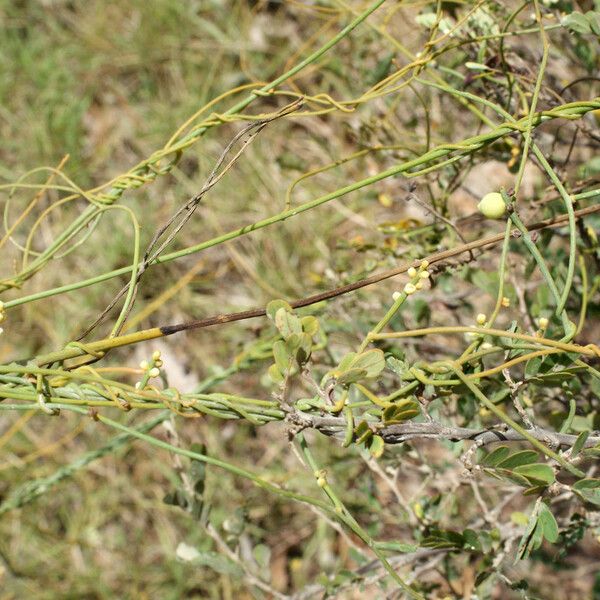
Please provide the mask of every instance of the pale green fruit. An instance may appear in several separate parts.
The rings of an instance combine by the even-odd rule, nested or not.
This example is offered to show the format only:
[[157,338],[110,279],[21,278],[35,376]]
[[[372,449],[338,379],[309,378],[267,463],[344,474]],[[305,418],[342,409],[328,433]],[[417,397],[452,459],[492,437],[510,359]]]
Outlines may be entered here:
[[504,216],[507,209],[501,194],[497,192],[491,192],[484,196],[478,205],[479,210],[486,218],[493,219],[498,219]]

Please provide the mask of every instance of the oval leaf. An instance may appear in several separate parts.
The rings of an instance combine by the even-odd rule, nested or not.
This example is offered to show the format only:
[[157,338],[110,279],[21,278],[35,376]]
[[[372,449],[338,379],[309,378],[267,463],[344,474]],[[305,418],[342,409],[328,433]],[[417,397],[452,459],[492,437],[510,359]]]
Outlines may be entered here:
[[589,478],[578,481],[572,486],[573,491],[585,501],[596,505],[600,505],[600,479]]
[[488,467],[494,467],[504,460],[509,456],[510,452],[509,448],[506,446],[499,446],[492,451],[483,458],[480,462],[481,466]]
[[555,477],[554,470],[548,465],[541,463],[531,463],[533,464],[522,465],[514,469],[514,472],[525,477],[533,482],[540,482],[549,485],[555,481]]
[[497,466],[500,468],[512,469],[520,466],[528,464],[533,463],[538,459],[538,455],[535,451],[529,450],[525,450],[523,451],[514,453],[504,460],[501,461]]
[[549,542],[553,543],[557,541],[559,534],[558,525],[552,513],[546,505],[542,502],[538,521],[541,526],[544,536]]

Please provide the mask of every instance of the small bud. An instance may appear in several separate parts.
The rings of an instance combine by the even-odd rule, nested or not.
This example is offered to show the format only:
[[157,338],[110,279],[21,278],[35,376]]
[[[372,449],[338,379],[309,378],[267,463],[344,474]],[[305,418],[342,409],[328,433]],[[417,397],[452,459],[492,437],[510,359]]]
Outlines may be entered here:
[[479,313],[476,318],[476,320],[477,324],[482,325],[484,325],[487,319],[486,315],[482,313]]
[[153,367],[153,368],[149,370],[148,375],[151,377],[158,377],[160,373],[160,371],[157,367]]
[[417,270],[413,267],[412,266],[408,269],[407,273],[410,278],[413,278],[417,276]]
[[401,293],[399,291],[395,291],[392,295],[392,297],[395,303],[401,296]]
[[419,280],[415,285],[416,290],[421,290],[423,287],[423,281]]
[[546,330],[549,324],[549,320],[547,318],[543,317],[539,318],[538,322],[540,329],[545,330]]
[[503,297],[501,301],[501,305],[506,308],[510,307],[510,299],[507,297]]
[[319,477],[317,480],[317,485],[322,488],[323,488],[327,485],[327,481],[325,477]]
[[149,369],[149,365],[148,361],[144,360],[142,360],[139,364],[140,369],[145,370]]
[[420,265],[420,269],[424,270],[428,268],[429,264],[430,264],[428,260],[425,259],[421,261]]
[[404,288],[404,292],[408,295],[409,295],[413,294],[416,290],[416,289],[415,285],[411,283],[407,283]]
[[426,270],[424,270],[419,273],[419,277],[422,279],[426,279],[430,277],[430,272]]
[[480,348],[483,350],[487,350],[492,348],[493,347],[491,343],[487,342],[485,342],[481,344]]
[[136,390],[139,390],[141,387],[141,382],[137,381],[139,382],[136,382],[134,387],[135,387]]
[[155,361],[156,361],[160,360],[161,356],[161,352],[159,350],[155,350],[152,355],[152,359]]
[[159,368],[161,368],[163,365],[163,361],[161,360],[155,360],[154,363],[155,366]]

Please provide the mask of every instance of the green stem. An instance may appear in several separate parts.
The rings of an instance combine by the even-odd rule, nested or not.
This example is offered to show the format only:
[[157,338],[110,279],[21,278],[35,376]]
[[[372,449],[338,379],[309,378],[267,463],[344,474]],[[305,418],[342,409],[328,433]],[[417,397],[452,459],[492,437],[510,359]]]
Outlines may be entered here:
[[452,370],[456,375],[481,402],[483,405],[506,424],[518,433],[532,445],[548,457],[554,460],[571,473],[578,477],[585,477],[584,473],[572,465],[561,456],[547,447],[533,436],[529,434],[526,430],[507,415],[485,396],[481,390],[465,376],[461,369],[450,362],[446,362],[448,368]]
[[390,564],[371,536],[364,530],[354,518],[337,495],[326,479],[325,474],[319,467],[315,460],[303,434],[300,433],[297,437],[300,447],[305,457],[307,464],[315,475],[320,474],[326,480],[322,488],[335,507],[334,512],[339,519],[367,544],[396,583],[412,598],[424,600],[424,597],[406,584]]
[[[564,308],[559,312],[558,309],[561,303],[561,297],[555,282],[546,265],[543,257],[535,244],[532,240],[530,234],[517,213],[515,209],[510,212],[510,219],[521,233],[523,241],[537,264],[546,282],[557,305],[556,313],[561,319],[565,333],[565,341],[571,340],[576,329],[574,325],[569,319]],[[502,195],[508,206],[511,202],[504,190],[501,191]],[[575,231],[573,227],[570,231]]]
[[[306,67],[315,62],[342,40],[384,3],[386,0],[377,0],[362,12],[337,34],[326,43],[306,58],[268,84],[252,92],[245,98],[223,113],[226,116],[231,116],[239,113],[261,95],[272,90],[282,83],[296,75]],[[19,282],[31,276],[41,268],[49,261],[54,253],[97,215],[98,209],[97,205],[87,206],[85,211],[68,227],[57,238],[27,269],[19,275]],[[103,197],[107,203],[115,203],[123,194],[129,186],[115,186]],[[151,172],[151,168],[147,160],[127,175],[134,179]],[[211,127],[206,126],[195,129],[178,142],[186,143],[203,135]],[[175,160],[170,167],[175,166]],[[82,190],[81,195],[86,196]]]
[[[158,257],[152,264],[161,264],[193,254],[235,239],[249,233],[283,221],[350,193],[388,178],[403,174],[410,176],[410,170],[421,165],[444,157],[459,149],[461,158],[468,156],[485,145],[489,145],[519,129],[526,121],[526,117],[516,122],[504,123],[489,132],[466,139],[459,145],[455,144],[451,145],[445,144],[437,147],[419,157],[388,169],[376,175],[366,178],[305,203],[267,218],[229,232],[202,243]],[[5,302],[6,309],[33,301],[97,284],[115,277],[130,273],[133,267],[127,266],[91,278]],[[549,111],[544,111],[536,114],[534,120],[536,126],[549,120],[557,118],[577,118],[591,111],[600,109],[600,101],[591,101],[566,104]]]

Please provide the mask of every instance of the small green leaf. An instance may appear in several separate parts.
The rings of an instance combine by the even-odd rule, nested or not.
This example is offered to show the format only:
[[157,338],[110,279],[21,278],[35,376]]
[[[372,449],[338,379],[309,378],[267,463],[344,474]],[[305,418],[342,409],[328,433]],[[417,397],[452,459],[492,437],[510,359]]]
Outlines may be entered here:
[[538,458],[538,454],[534,451],[528,450],[517,452],[511,455],[507,459],[503,460],[497,465],[499,468],[512,469],[516,467],[528,464],[535,462]]
[[276,364],[274,364],[270,366],[268,370],[268,374],[271,379],[274,383],[280,383],[284,381],[284,377],[282,373],[280,371]]
[[590,23],[586,17],[580,12],[574,11],[566,16],[561,22],[562,26],[567,28],[572,31],[581,34],[586,34],[591,33],[591,27]]
[[281,373],[285,373],[289,369],[290,365],[290,356],[285,342],[278,340],[273,345],[273,355],[275,360],[275,364]]
[[409,368],[408,363],[395,357],[387,357],[387,363],[388,367],[397,375],[402,379],[404,375],[405,375]]
[[584,430],[578,435],[577,439],[574,444],[571,451],[571,458],[575,458],[581,451],[583,449],[588,437],[589,437],[590,431],[588,430]]
[[370,441],[369,446],[369,451],[372,456],[377,459],[383,455],[385,445],[384,441],[382,437],[378,435],[373,435]]
[[421,543],[421,547],[426,547],[439,549],[444,548],[462,548],[464,544],[464,536],[454,531],[444,530],[432,530],[429,535],[425,537]]
[[382,414],[382,420],[386,423],[388,423],[393,417],[396,411],[396,406],[391,405],[385,408]]
[[516,467],[513,472],[523,476],[535,483],[539,482],[547,484],[552,484],[555,480],[554,470],[548,465],[543,463],[533,463]]
[[532,496],[539,497],[544,491],[547,486],[544,484],[537,484],[539,485],[534,485],[529,487],[525,490],[523,492],[523,496]]
[[600,479],[592,478],[587,479],[583,479],[576,482],[572,487],[573,491],[581,498],[585,501],[595,505],[600,505]]
[[370,443],[370,441],[374,434],[370,428],[366,428],[368,429],[359,437],[357,437],[356,442],[357,445],[364,444],[368,447]]
[[537,508],[532,513],[528,520],[526,529],[520,541],[517,551],[517,556],[515,560],[515,564],[520,559],[522,560],[528,558],[532,550],[539,548],[543,539],[543,535],[542,528],[538,522],[539,508]]
[[506,446],[499,446],[492,451],[483,458],[480,462],[481,466],[486,467],[494,467],[504,460],[509,456],[510,452],[509,448]]
[[531,481],[526,477],[517,473],[514,470],[497,468],[495,470],[491,470],[486,468],[485,470],[486,472],[499,478],[502,478],[524,487],[531,487]]
[[317,318],[313,316],[306,316],[301,318],[301,323],[303,331],[310,336],[313,336],[317,334],[319,330],[319,322]]
[[275,320],[275,316],[278,310],[282,308],[289,312],[292,312],[292,307],[288,303],[283,300],[277,299],[279,300],[274,300],[268,303],[266,308],[266,312],[269,319],[273,321]]
[[369,426],[367,422],[363,420],[356,426],[354,432],[356,437],[359,437],[363,435],[366,431],[370,430]]
[[349,369],[342,373],[337,377],[337,381],[342,385],[348,385],[352,383],[356,383],[362,379],[366,378],[367,372],[362,369]]
[[354,352],[350,352],[343,357],[338,366],[337,370],[341,372],[350,368],[354,359],[355,359],[358,354]]
[[541,505],[539,517],[539,523],[542,529],[543,535],[549,542],[553,543],[558,540],[559,532],[558,525],[552,513],[549,509],[546,504],[542,503]]
[[377,377],[382,372],[385,367],[385,360],[383,351],[379,349],[371,349],[356,356],[352,363],[352,368],[364,369],[367,373],[366,378],[372,378]]
[[587,458],[600,458],[600,446],[598,445],[589,448],[585,448],[581,451],[581,455],[586,457]]
[[396,424],[404,422],[413,418],[420,414],[420,407],[418,403],[411,399],[406,399],[396,405],[390,406],[383,411],[382,418],[386,425]]
[[532,378],[537,376],[542,365],[542,363],[545,357],[537,357],[527,361],[525,369],[525,378],[528,380]]
[[276,311],[274,321],[275,325],[284,339],[286,339],[293,334],[302,334],[302,328],[300,320],[297,316],[290,312],[285,308],[281,307]]
[[340,384],[346,385],[357,382],[362,379],[377,377],[385,367],[385,361],[383,352],[378,349],[372,349],[360,354],[352,353],[347,354],[342,360],[337,368],[330,373],[335,377]]
[[466,550],[475,551],[481,551],[481,544],[479,538],[477,534],[474,530],[470,529],[465,529],[462,534],[463,536],[463,546]]
[[596,11],[589,11],[585,13],[586,18],[588,21],[591,30],[596,36],[600,36],[600,12]]

